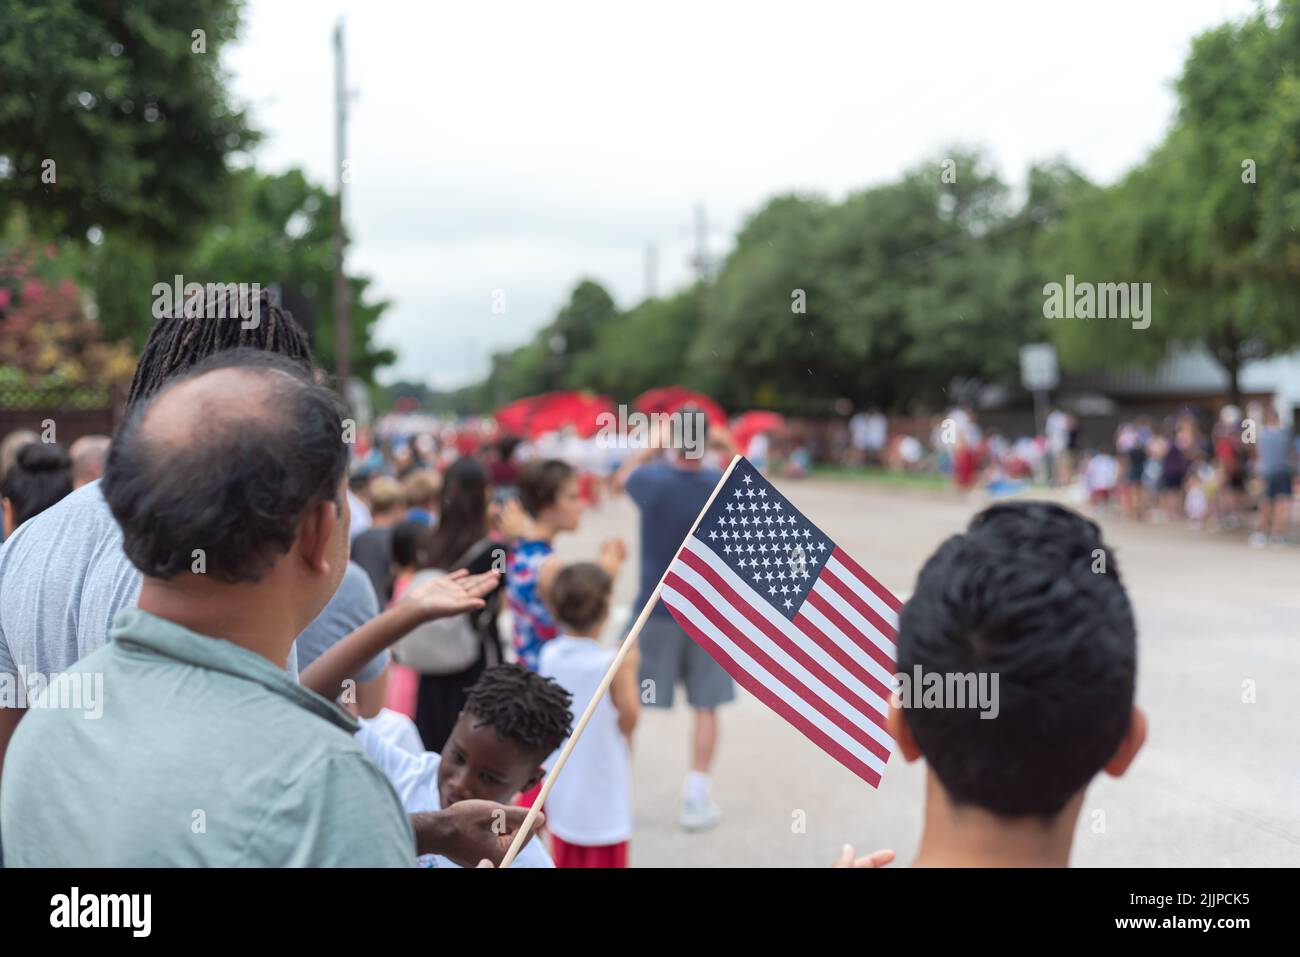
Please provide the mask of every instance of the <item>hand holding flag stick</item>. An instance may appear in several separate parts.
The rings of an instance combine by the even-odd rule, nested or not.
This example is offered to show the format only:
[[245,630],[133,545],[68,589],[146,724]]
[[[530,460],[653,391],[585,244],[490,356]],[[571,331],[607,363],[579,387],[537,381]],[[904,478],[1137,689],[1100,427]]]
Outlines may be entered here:
[[[527,839],[542,807],[569,756],[632,647],[659,598],[668,570],[666,569],[657,586],[648,598],[567,741],[563,747],[554,765],[544,779],[543,785],[500,865],[503,869],[511,864]],[[693,534],[741,458],[738,454],[731,461],[692,526],[687,538]]]

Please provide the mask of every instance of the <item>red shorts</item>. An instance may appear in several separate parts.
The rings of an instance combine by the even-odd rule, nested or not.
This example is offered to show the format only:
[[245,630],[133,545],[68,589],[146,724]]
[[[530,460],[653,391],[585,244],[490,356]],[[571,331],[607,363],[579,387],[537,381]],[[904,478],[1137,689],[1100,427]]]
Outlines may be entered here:
[[556,868],[627,868],[627,862],[629,842],[625,841],[616,844],[599,846],[589,846],[570,844],[552,834],[552,856]]

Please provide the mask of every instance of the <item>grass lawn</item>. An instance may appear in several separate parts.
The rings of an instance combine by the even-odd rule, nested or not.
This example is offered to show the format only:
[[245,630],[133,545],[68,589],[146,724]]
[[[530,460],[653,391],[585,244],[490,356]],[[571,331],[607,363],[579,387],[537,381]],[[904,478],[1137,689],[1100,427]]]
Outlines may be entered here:
[[944,474],[893,472],[879,467],[861,468],[833,465],[820,465],[812,467],[811,476],[818,478],[864,482],[888,486],[921,489],[942,490],[951,487],[951,478]]

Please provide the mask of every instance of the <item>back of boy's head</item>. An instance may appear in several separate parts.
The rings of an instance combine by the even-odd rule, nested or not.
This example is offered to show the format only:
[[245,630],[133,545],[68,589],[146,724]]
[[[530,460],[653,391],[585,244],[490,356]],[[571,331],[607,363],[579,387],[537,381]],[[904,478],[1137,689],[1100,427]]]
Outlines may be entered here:
[[485,670],[474,685],[467,690],[465,709],[477,725],[491,727],[501,739],[514,741],[542,761],[560,746],[570,734],[572,715],[570,709],[571,695],[552,679],[544,677],[517,664],[501,664]]
[[552,584],[549,597],[557,623],[572,631],[585,631],[596,625],[605,618],[608,612],[612,583],[609,573],[599,565],[589,562],[580,562],[565,566],[556,576]]
[[989,720],[976,708],[923,708],[914,699],[903,715],[916,743],[954,805],[973,805],[1004,816],[1054,818],[1111,758],[1128,731],[1135,693],[1136,639],[1133,614],[1115,562],[1094,523],[1060,506],[1039,502],[998,504],[973,517],[966,533],[949,538],[928,560],[900,617],[897,648],[899,672],[910,676],[919,664],[924,675],[984,673],[997,677],[998,713]]
[[562,460],[550,459],[532,461],[522,468],[519,477],[519,495],[522,506],[529,515],[536,518],[543,509],[555,503],[560,491],[575,475],[573,468]]

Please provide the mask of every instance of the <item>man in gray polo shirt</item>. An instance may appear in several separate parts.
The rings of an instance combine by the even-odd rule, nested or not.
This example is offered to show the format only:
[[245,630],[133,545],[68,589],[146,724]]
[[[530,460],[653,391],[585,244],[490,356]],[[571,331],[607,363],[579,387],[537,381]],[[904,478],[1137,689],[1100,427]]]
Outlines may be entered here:
[[61,696],[79,682],[103,688],[98,713],[67,707],[34,707],[9,743],[0,801],[7,865],[94,866],[181,865],[409,865],[415,862],[414,835],[394,791],[352,737],[357,725],[330,702],[298,686],[283,670],[295,638],[318,615],[336,589],[347,562],[348,532],[342,409],[335,396],[280,356],[239,350],[221,354],[169,383],[132,414],[115,439],[103,483],[104,496],[122,529],[125,553],[144,575],[136,607],[118,613],[107,645],[83,658],[58,680]]

